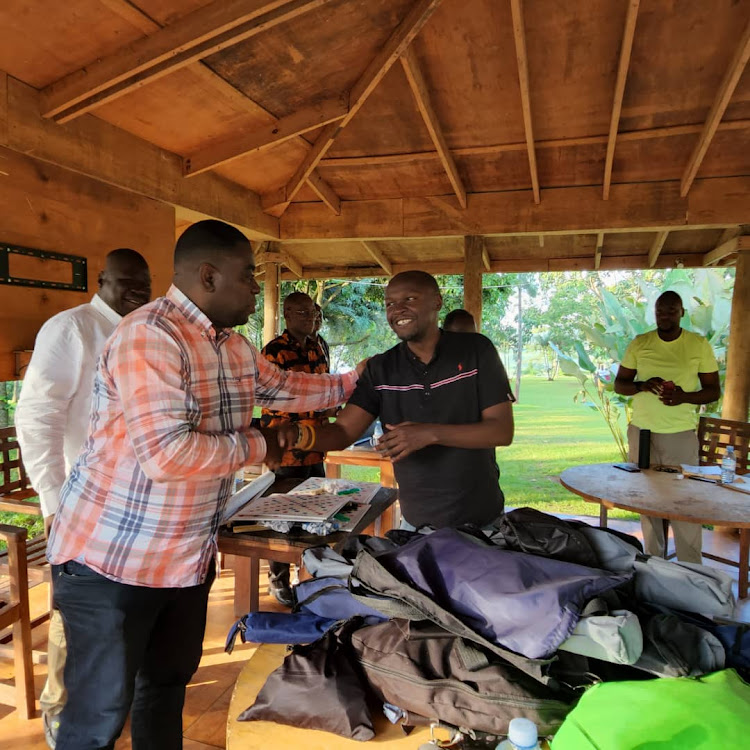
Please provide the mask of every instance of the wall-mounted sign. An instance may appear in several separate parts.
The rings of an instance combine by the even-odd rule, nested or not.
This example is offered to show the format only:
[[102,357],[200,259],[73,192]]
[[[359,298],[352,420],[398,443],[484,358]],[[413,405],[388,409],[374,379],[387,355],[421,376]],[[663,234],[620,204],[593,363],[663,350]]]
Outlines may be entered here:
[[78,291],[87,291],[87,260],[83,257],[60,253],[51,252],[0,243],[0,284]]

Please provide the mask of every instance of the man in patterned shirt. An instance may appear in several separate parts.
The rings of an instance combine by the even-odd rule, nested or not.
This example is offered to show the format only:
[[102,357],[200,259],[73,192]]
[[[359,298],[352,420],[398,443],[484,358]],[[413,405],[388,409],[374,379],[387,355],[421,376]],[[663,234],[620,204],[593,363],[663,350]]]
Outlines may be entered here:
[[[283,312],[286,327],[283,333],[268,343],[261,351],[265,358],[283,370],[311,373],[329,373],[328,361],[318,339],[316,329],[317,311],[312,299],[302,292],[293,292],[284,299]],[[302,451],[292,447],[284,451],[280,465],[275,471],[277,478],[294,478],[325,477],[324,453],[316,451]],[[275,427],[291,423],[303,423],[319,426],[328,422],[325,413],[312,411],[302,412],[289,412],[271,409],[263,409],[259,424],[263,427]],[[285,606],[292,607],[293,601],[290,586],[290,567],[288,563],[269,561],[269,589],[278,601]]]
[[195,223],[180,236],[175,249],[175,276],[168,293],[124,318],[107,342],[98,363],[88,437],[62,490],[48,545],[48,558],[52,565],[55,602],[62,614],[68,646],[65,680],[68,693],[57,740],[57,750],[113,748],[130,711],[133,750],[177,750],[182,747],[182,709],[187,685],[200,660],[219,527],[237,469],[260,460],[275,466],[282,456],[276,430],[250,427],[255,404],[295,411],[330,409],[348,398],[358,378],[355,372],[337,376],[285,372],[270,364],[246,339],[232,329],[253,314],[258,287],[252,248],[242,233],[227,224],[211,220]]

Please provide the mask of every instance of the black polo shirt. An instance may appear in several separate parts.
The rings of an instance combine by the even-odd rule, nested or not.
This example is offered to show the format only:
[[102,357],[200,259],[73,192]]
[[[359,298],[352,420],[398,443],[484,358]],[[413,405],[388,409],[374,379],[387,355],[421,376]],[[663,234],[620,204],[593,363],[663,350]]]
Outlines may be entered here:
[[[492,342],[482,334],[442,332],[433,360],[426,365],[402,342],[386,352],[371,358],[349,402],[380,418],[383,425],[413,422],[447,424],[469,424],[479,422],[484,409],[513,399],[505,369]],[[502,514],[504,499],[498,483],[499,475],[494,448],[467,449],[435,445],[425,447],[394,464],[403,516],[413,525],[431,524],[436,527],[455,526],[469,522],[484,526]]]

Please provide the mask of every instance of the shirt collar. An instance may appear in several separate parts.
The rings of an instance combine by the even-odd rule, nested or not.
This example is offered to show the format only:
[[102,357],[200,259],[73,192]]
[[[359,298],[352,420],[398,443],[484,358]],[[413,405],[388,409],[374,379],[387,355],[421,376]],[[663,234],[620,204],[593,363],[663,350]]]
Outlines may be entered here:
[[98,294],[94,294],[90,304],[111,323],[116,326],[122,320],[122,316],[120,315],[103,300]]
[[408,360],[416,366],[425,369],[437,361],[440,355],[444,338],[444,332],[442,328],[439,328],[440,335],[431,359],[428,363],[424,363],[409,347],[406,341],[401,342],[402,347]]
[[201,309],[179,289],[172,284],[167,292],[166,296],[184,316],[189,322],[195,325],[200,329],[210,338],[215,338],[218,343],[222,342],[231,335],[232,329],[216,329],[210,320]]

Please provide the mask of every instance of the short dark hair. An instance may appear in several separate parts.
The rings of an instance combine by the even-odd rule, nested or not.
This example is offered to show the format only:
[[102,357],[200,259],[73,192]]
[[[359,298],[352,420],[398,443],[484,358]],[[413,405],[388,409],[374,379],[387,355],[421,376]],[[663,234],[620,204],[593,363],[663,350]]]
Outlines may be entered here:
[[134,268],[142,268],[148,270],[148,264],[144,257],[136,251],[130,248],[118,248],[107,254],[105,261],[107,265],[120,267],[124,265]]
[[657,298],[656,302],[665,301],[665,302],[674,301],[678,302],[684,310],[684,304],[681,296],[676,292],[672,290],[669,290],[664,292]]
[[474,317],[470,312],[464,309],[454,309],[446,315],[442,326],[446,329],[454,325],[459,325],[462,323],[470,324],[475,326],[476,324]]
[[402,281],[413,283],[426,290],[433,291],[435,294],[440,295],[440,289],[435,277],[428,273],[420,270],[411,270],[398,273],[389,280],[389,285],[395,282]]
[[311,297],[303,292],[298,291],[294,291],[285,297],[283,304],[283,309],[285,313],[289,305],[302,302],[306,300],[312,302]]
[[240,246],[247,247],[250,243],[243,233],[225,222],[211,219],[197,222],[193,224],[185,230],[177,241],[174,253],[174,262],[175,268],[212,260],[224,253],[235,250]]

